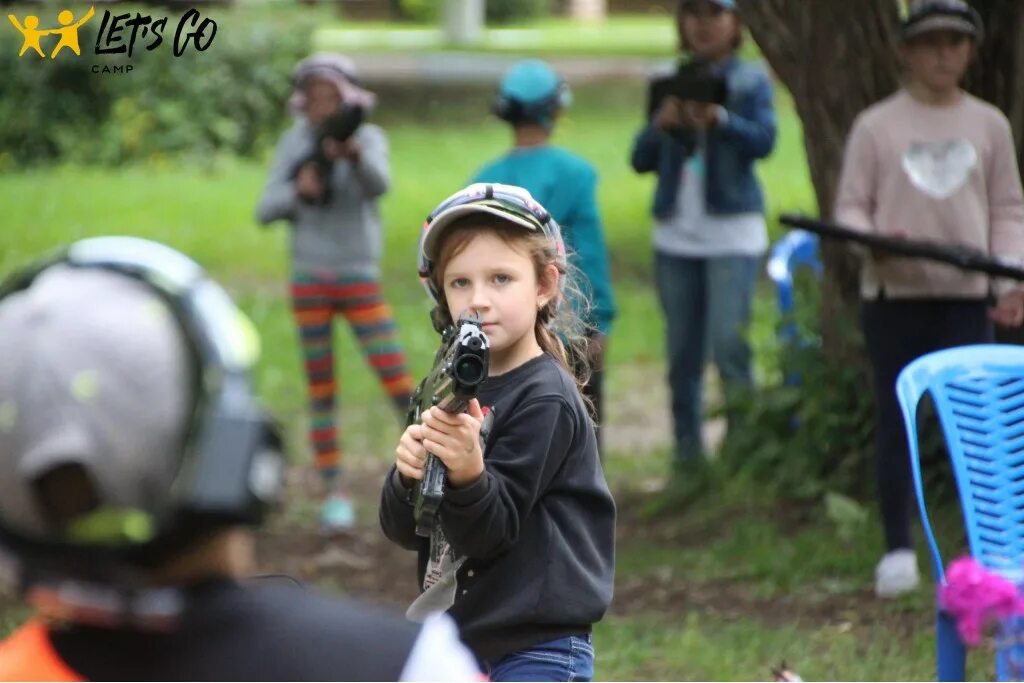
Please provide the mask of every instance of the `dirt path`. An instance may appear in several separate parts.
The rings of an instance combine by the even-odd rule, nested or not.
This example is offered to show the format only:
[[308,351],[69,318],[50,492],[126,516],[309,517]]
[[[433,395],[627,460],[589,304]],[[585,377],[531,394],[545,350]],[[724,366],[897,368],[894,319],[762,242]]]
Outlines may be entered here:
[[[384,539],[376,520],[377,498],[386,467],[383,463],[358,466],[349,473],[359,506],[360,524],[354,531],[328,538],[315,531],[315,505],[302,499],[313,484],[308,473],[297,473],[290,485],[291,504],[260,535],[258,550],[261,572],[285,573],[298,580],[404,609],[416,595],[414,554],[401,549]],[[835,594],[799,590],[782,597],[764,598],[741,580],[730,579],[698,583],[668,568],[653,568],[641,576],[618,577],[611,614],[626,616],[645,615],[677,616],[693,610],[729,620],[756,620],[768,627],[798,623],[816,627],[851,628],[881,619],[909,633],[928,627],[928,616],[910,609],[903,613],[871,598],[867,585],[862,592]],[[620,498],[620,515],[617,532],[622,548],[639,542],[692,548],[722,532],[742,519],[723,518],[716,523],[720,530],[701,527],[700,533],[688,533],[670,520],[646,519],[633,512],[640,508],[638,501]],[[794,517],[778,520],[784,528],[801,523]]]

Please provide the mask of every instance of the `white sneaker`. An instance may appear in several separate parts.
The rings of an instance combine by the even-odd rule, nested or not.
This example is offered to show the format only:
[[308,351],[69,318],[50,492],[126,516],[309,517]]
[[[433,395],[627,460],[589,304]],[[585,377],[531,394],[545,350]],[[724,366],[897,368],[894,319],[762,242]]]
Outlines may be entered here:
[[920,584],[920,579],[915,551],[908,549],[899,549],[885,554],[876,566],[875,575],[875,594],[881,598],[892,598],[914,590]]

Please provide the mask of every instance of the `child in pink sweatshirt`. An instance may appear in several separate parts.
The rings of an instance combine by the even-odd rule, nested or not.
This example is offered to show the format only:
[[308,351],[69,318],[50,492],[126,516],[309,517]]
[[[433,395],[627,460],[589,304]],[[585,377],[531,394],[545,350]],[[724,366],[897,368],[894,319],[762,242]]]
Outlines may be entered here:
[[[848,140],[835,209],[835,220],[845,225],[888,236],[926,239],[973,247],[1007,259],[1024,257],[1024,200],[1009,122],[998,109],[960,90],[959,84],[984,33],[980,16],[962,0],[920,0],[913,5],[901,29],[901,55],[910,76],[902,89],[859,115]],[[940,263],[867,253],[861,272],[864,336],[874,375],[877,424],[876,455],[878,490],[887,548],[876,569],[875,591],[882,598],[910,591],[920,582],[910,535],[911,473],[904,429],[895,391],[895,381],[902,368],[921,355],[944,348],[993,341],[992,323],[1019,326],[1024,315],[1024,294],[1016,283],[994,280]]]

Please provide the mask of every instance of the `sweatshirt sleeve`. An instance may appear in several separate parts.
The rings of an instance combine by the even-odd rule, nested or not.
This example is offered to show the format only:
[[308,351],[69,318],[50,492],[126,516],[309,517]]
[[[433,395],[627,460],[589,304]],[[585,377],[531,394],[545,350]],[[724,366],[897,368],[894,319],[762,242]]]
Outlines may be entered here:
[[265,225],[277,220],[289,220],[293,218],[299,201],[295,189],[292,171],[299,160],[300,146],[294,131],[290,130],[283,135],[276,148],[266,182],[257,209],[256,216],[259,223]]
[[[1011,129],[1007,120],[1000,115],[993,157],[987,178],[991,253],[997,257],[1019,262],[1024,258],[1024,197]],[[1009,280],[996,280],[996,291],[1002,293],[1020,284]]]
[[631,164],[636,173],[643,173],[657,171],[659,162],[662,144],[668,135],[649,123],[635,138],[631,156]]
[[836,221],[845,226],[864,232],[874,232],[872,217],[873,213],[876,181],[876,157],[871,132],[862,120],[856,120],[848,139],[843,158],[834,211]]
[[404,486],[396,468],[393,464],[387,474],[382,492],[379,513],[379,519],[382,530],[387,538],[401,547],[410,550],[417,550],[426,545],[428,539],[418,536],[415,532],[415,521],[413,515],[414,507],[411,496],[411,490]]
[[597,182],[597,174],[591,167],[584,167],[575,193],[576,201],[568,221],[573,235],[573,241],[580,270],[589,282],[593,303],[592,316],[597,327],[602,334],[608,334],[615,315],[615,305],[611,282],[608,251],[596,196]]
[[382,129],[374,125],[369,125],[362,127],[358,140],[360,147],[360,153],[358,161],[353,168],[354,174],[368,198],[374,198],[382,195],[389,189],[390,181],[389,148],[387,139]]
[[[866,233],[876,232],[873,222],[874,207],[878,172],[873,138],[870,130],[859,117],[853,126],[845,149],[835,203],[834,216],[836,222],[846,227]],[[861,245],[851,243],[848,248],[854,253],[864,257],[867,253],[867,249]]]
[[496,557],[516,543],[523,521],[530,513],[565,460],[578,430],[571,408],[563,397],[555,395],[539,397],[517,408],[516,416],[490,443],[485,454],[485,472],[477,481],[466,487],[448,489],[441,505],[441,524],[448,540],[457,554],[485,560]]
[[725,123],[718,129],[718,134],[724,138],[737,141],[742,149],[753,158],[760,159],[767,157],[772,151],[776,142],[777,127],[771,82],[766,74],[761,74],[757,81],[757,85],[752,89],[743,112],[728,111]]

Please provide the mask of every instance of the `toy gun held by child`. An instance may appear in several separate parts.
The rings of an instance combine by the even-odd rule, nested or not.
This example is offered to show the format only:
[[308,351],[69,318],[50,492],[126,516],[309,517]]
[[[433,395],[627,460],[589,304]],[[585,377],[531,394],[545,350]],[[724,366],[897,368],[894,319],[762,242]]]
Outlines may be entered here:
[[349,139],[363,122],[364,118],[364,111],[361,107],[355,106],[343,105],[317,127],[312,151],[297,163],[291,174],[291,179],[295,177],[303,167],[310,163],[314,164],[319,178],[323,186],[323,191],[321,195],[310,203],[321,205],[329,203],[331,195],[331,178],[334,164],[334,160],[327,156],[324,150],[324,142],[329,139],[342,143]]
[[[422,412],[435,406],[451,414],[466,412],[471,399],[476,396],[479,386],[487,376],[489,363],[489,341],[482,330],[479,316],[463,314],[455,325],[450,325],[442,332],[442,343],[436,355],[432,370],[416,388],[411,403],[406,426],[419,423]],[[417,483],[414,493],[414,514],[417,535],[428,537],[435,524],[437,511],[443,498],[448,470],[440,459],[428,452],[426,459],[423,478]]]
[[725,105],[728,92],[727,83],[724,75],[713,72],[709,64],[696,62],[687,62],[680,65],[676,72],[669,76],[652,80],[649,86],[648,101],[648,117],[653,116],[665,99],[670,96],[682,101],[693,101],[708,104]]
[[1024,281],[1024,268],[994,257],[979,250],[959,245],[931,241],[889,237],[860,231],[838,224],[793,214],[781,214],[780,222],[790,227],[807,230],[823,237],[833,238],[860,244],[872,250],[876,250],[898,256],[931,260],[946,263],[966,271],[981,272],[992,276]]

